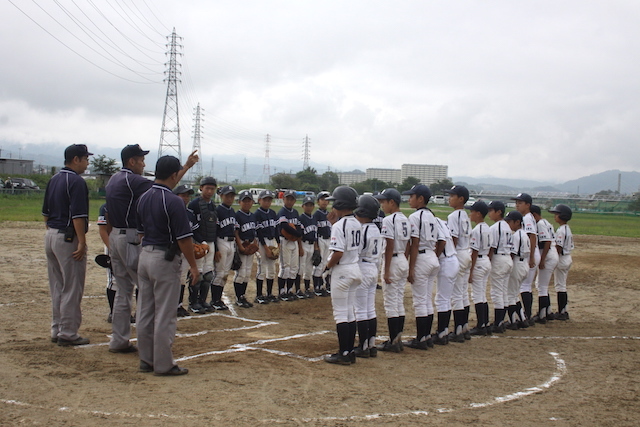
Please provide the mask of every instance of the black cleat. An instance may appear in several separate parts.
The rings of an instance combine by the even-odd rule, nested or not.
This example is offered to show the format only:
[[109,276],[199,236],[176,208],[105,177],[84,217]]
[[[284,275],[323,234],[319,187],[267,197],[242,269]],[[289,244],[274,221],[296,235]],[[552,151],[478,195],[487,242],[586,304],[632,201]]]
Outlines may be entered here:
[[325,362],[334,364],[345,365],[350,365],[352,364],[351,357],[348,355],[345,356],[337,353],[334,354],[325,356],[324,358]]

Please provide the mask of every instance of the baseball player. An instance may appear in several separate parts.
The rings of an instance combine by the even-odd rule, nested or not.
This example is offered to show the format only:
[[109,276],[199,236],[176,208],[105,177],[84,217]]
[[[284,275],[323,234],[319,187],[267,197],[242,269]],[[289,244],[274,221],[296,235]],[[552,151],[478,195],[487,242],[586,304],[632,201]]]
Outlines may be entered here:
[[209,288],[213,291],[214,263],[220,260],[221,255],[217,247],[217,219],[216,206],[213,201],[213,198],[216,193],[217,185],[216,179],[212,177],[205,177],[200,180],[200,197],[197,197],[189,203],[188,210],[194,214],[198,225],[194,231],[194,240],[199,243],[205,243],[209,246],[210,250],[208,254],[201,258],[196,260],[200,273],[200,282],[192,284],[189,288],[189,311],[197,313],[211,312],[215,310],[207,300]]
[[139,258],[138,273],[140,290],[137,311],[137,331],[140,361],[139,372],[152,372],[156,375],[169,376],[188,374],[188,369],[177,366],[173,358],[171,349],[175,336],[177,319],[176,306],[179,296],[180,264],[181,260],[177,253],[181,251],[190,266],[191,277],[197,282],[199,272],[195,260],[191,230],[183,200],[170,191],[179,182],[180,160],[172,156],[162,156],[156,162],[155,179],[152,188],[140,197],[137,206],[137,215],[138,233],[144,236],[141,243],[142,251]]
[[[190,282],[189,271],[189,265],[185,258],[184,254],[180,254],[182,259],[180,281],[181,285],[177,311],[177,317],[187,317],[191,315],[182,305],[184,297],[185,285]],[[180,185],[173,189],[173,193],[182,199],[186,208],[191,200],[191,196],[194,194],[194,190],[184,185]],[[200,227],[193,213],[187,209],[187,216],[192,233]]]
[[333,279],[331,297],[334,317],[338,338],[339,352],[325,357],[325,361],[334,364],[349,365],[356,362],[354,348],[356,332],[355,301],[356,290],[362,280],[362,274],[359,266],[360,252],[362,245],[362,230],[360,222],[355,218],[353,211],[358,207],[358,194],[353,188],[345,186],[335,188],[328,200],[333,201],[332,212],[336,214],[338,219],[332,228],[330,249],[332,253],[327,264],[326,268],[332,271]]
[[323,191],[317,194],[317,202],[318,208],[313,215],[317,224],[317,242],[321,258],[321,262],[313,268],[313,282],[315,295],[323,297],[329,296],[327,289],[329,285],[327,281],[323,289],[324,280],[323,275],[330,251],[329,247],[331,232],[331,224],[327,219],[327,211],[328,201],[325,199],[331,195],[328,191]]
[[513,266],[508,283],[507,298],[507,306],[509,322],[506,327],[507,329],[518,330],[524,319],[520,318],[521,312],[517,304],[522,282],[529,272],[531,246],[529,237],[522,227],[523,217],[521,213],[517,211],[510,211],[504,219],[512,230],[512,254]]
[[379,200],[382,208],[387,215],[383,220],[381,235],[386,239],[386,245],[384,259],[384,280],[385,284],[383,296],[389,331],[389,340],[377,347],[383,351],[399,352],[403,350],[402,334],[404,329],[405,316],[404,301],[404,290],[409,272],[409,265],[406,253],[409,248],[409,243],[411,236],[411,227],[407,217],[400,211],[401,195],[395,188],[387,188],[374,197]]
[[[275,212],[270,207],[275,195],[271,190],[263,190],[259,195],[259,201],[260,207],[255,211],[256,230],[257,237],[259,241],[259,248],[258,265],[256,277],[257,296],[255,302],[259,304],[265,304],[271,302],[279,302],[279,297],[273,294],[273,285],[275,277],[275,266],[277,256],[273,255],[272,248],[277,248],[279,244],[279,234],[277,230],[277,217]],[[263,295],[263,284],[266,277],[266,295]]]
[[470,331],[471,335],[485,336],[490,333],[489,322],[489,309],[486,294],[487,281],[489,277],[491,269],[491,263],[489,256],[491,247],[490,232],[490,227],[485,223],[484,219],[488,212],[488,207],[484,201],[477,201],[469,208],[470,214],[470,220],[477,225],[472,229],[470,237],[471,259],[470,275],[468,280],[471,285],[472,291],[472,298],[474,303],[477,320],[477,326]]
[[555,222],[559,224],[559,228],[556,231],[556,237],[555,241],[556,247],[559,257],[559,261],[554,272],[555,284],[555,288],[557,293],[558,311],[554,318],[558,320],[569,320],[569,315],[567,308],[568,299],[567,288],[567,278],[568,272],[572,264],[571,252],[574,248],[573,237],[568,222],[572,217],[572,212],[571,208],[563,204],[557,204],[548,211],[554,214]]
[[470,335],[468,323],[470,308],[469,291],[468,293],[471,262],[471,253],[469,249],[469,241],[471,230],[471,224],[467,213],[464,207],[469,198],[469,190],[464,186],[460,185],[456,185],[444,192],[449,195],[449,206],[455,210],[448,215],[447,224],[453,239],[459,264],[459,270],[454,287],[451,301],[454,319],[454,330],[450,336],[450,340],[457,342],[462,342],[466,339],[470,339]]
[[[97,222],[99,234],[104,244],[104,252],[107,256],[109,253],[108,247],[109,243],[109,235],[111,228],[107,221],[107,213],[106,202],[99,207],[99,214]],[[106,294],[110,309],[110,311],[107,319],[108,323],[112,323],[112,319],[113,307],[117,288],[112,270],[109,266],[107,269],[106,267],[107,275],[107,279]]]
[[495,223],[490,227],[491,241],[491,251],[488,253],[491,260],[491,271],[490,276],[491,288],[490,292],[492,301],[494,306],[494,316],[495,318],[492,332],[503,333],[505,330],[504,320],[506,312],[507,302],[507,291],[509,279],[513,265],[513,261],[511,257],[512,241],[512,232],[508,224],[504,221],[505,207],[504,203],[500,201],[492,201],[488,206],[489,211],[488,215]]
[[296,199],[294,190],[286,190],[284,194],[283,206],[278,213],[278,230],[280,234],[280,268],[278,278],[278,284],[281,299],[285,301],[294,301],[298,299],[293,290],[295,284],[295,280],[299,269],[299,258],[303,253],[302,244],[300,240],[301,234],[299,216],[298,212],[294,207]]
[[228,310],[228,308],[222,299],[223,291],[236,251],[236,240],[235,233],[238,226],[235,215],[234,209],[231,207],[235,199],[236,191],[233,186],[227,185],[220,189],[221,204],[216,207],[217,223],[217,239],[216,248],[220,253],[219,261],[215,261],[215,268],[213,280],[211,306],[217,310]]
[[[450,320],[452,307],[451,302],[452,296],[459,270],[459,264],[453,239],[446,223],[439,218],[436,218],[438,229],[438,242],[436,246],[435,252],[438,257],[440,268],[438,272],[436,296],[435,301],[438,314],[438,319],[437,332],[433,336],[434,343],[440,345],[447,345],[449,341],[449,334],[448,327]],[[457,337],[456,342],[464,342],[464,335]]]
[[417,332],[416,338],[404,342],[408,347],[425,350],[434,345],[431,335],[434,313],[432,301],[433,289],[440,267],[435,250],[438,236],[436,220],[432,212],[426,206],[431,196],[431,191],[427,186],[419,184],[402,193],[410,196],[409,201],[410,207],[416,209],[409,217],[411,241],[409,263],[408,280],[411,284]]
[[553,320],[550,298],[548,293],[550,280],[559,260],[558,252],[555,248],[555,235],[553,226],[545,219],[541,217],[541,212],[540,207],[532,204],[531,211],[537,222],[538,234],[538,247],[540,248],[541,254],[538,275],[538,285],[539,309],[537,317],[534,315],[534,320],[538,323],[544,324],[549,320]]
[[296,285],[298,298],[302,299],[315,297],[315,293],[310,289],[312,276],[314,269],[313,260],[314,254],[320,255],[317,233],[318,228],[316,219],[313,215],[313,211],[315,204],[314,198],[310,196],[306,196],[302,202],[303,212],[299,217],[302,234],[301,239],[302,249],[302,254],[299,259],[299,272],[296,279],[298,284],[301,276],[304,281],[305,293],[298,289],[298,285]]
[[87,146],[74,144],[67,147],[64,153],[64,167],[48,181],[45,193],[42,212],[47,229],[45,237],[45,251],[47,259],[49,284],[52,304],[51,341],[60,346],[72,346],[88,344],[90,339],[81,337],[78,332],[82,319],[81,304],[85,283],[87,254],[86,235],[88,228],[89,202],[87,184],[80,174],[84,173],[89,163],[88,156],[93,154],[88,152]]
[[532,317],[532,307],[533,299],[532,286],[538,271],[538,265],[540,261],[540,252],[538,246],[536,221],[531,213],[532,197],[526,193],[521,193],[511,199],[516,201],[516,210],[522,214],[523,218],[522,226],[529,239],[529,245],[532,250],[529,256],[529,270],[527,275],[521,284],[520,291],[522,302],[522,306],[518,300],[517,307],[521,320],[518,325],[522,328],[526,328],[533,324]]
[[362,247],[360,253],[360,267],[362,278],[361,284],[356,288],[355,313],[360,345],[354,351],[356,357],[368,358],[377,356],[377,349],[375,345],[375,339],[377,332],[377,319],[375,307],[375,299],[382,245],[382,239],[379,228],[373,223],[373,219],[377,217],[380,206],[379,202],[373,197],[369,195],[361,195],[358,200],[358,207],[355,211],[356,218],[362,225]]
[[234,279],[234,287],[236,295],[236,304],[241,307],[248,308],[254,306],[247,300],[245,295],[252,269],[254,256],[255,252],[252,248],[258,249],[256,235],[256,225],[255,216],[250,210],[254,203],[252,194],[248,190],[244,190],[239,193],[238,198],[240,209],[235,214],[238,227],[235,232],[236,244],[240,256],[241,264],[240,268],[236,271]]

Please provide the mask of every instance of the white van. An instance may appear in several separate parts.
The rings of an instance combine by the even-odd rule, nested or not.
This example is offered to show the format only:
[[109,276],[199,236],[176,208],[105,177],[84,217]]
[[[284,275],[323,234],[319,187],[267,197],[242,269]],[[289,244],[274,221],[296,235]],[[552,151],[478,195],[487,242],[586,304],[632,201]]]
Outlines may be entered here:
[[267,190],[263,188],[250,188],[249,191],[253,197],[254,203],[258,203],[259,199],[259,196],[261,192]]

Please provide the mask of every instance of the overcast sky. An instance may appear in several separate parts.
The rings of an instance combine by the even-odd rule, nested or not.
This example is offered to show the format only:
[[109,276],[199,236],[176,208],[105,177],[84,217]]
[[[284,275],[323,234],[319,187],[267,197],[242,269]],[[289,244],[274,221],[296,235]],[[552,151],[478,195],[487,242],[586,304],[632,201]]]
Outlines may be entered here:
[[309,134],[312,161],[338,170],[365,169],[369,167],[398,168],[404,163],[447,164],[451,175],[510,177],[560,182],[610,169],[640,170],[640,76],[640,1],[320,1],[272,1],[58,0],[0,0],[0,29],[0,149],[14,150],[45,143],[54,148],[74,143],[87,143],[93,152],[137,142],[151,151],[150,160],[156,160],[166,92],[164,44],[173,27],[182,38],[182,82],[178,87],[183,155],[192,147],[192,111],[198,101],[204,110],[202,153],[205,159],[218,155],[264,157],[266,133],[272,135],[271,158],[290,158],[294,169],[302,165],[302,140]]

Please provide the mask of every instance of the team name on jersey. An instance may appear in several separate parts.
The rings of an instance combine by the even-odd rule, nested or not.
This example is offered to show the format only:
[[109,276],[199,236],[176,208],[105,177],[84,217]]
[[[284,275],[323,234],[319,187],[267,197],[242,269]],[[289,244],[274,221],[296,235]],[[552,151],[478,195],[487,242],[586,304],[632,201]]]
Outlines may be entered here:
[[237,222],[235,217],[228,217],[230,218],[226,218],[219,221],[219,227],[221,228],[225,228],[229,226],[234,226],[238,223]]
[[275,228],[277,225],[278,221],[275,220],[277,219],[269,218],[258,223],[256,228]]

